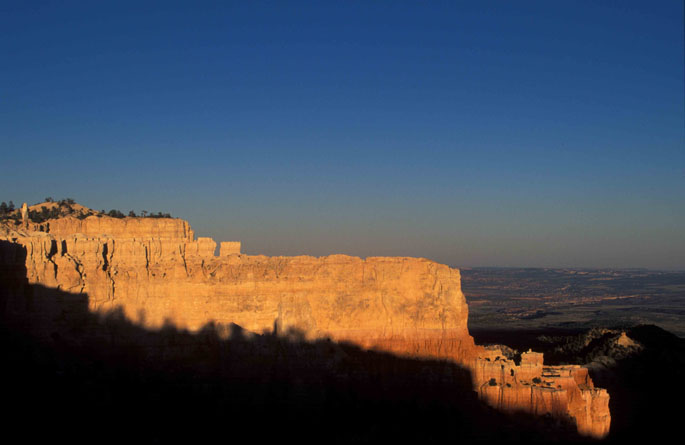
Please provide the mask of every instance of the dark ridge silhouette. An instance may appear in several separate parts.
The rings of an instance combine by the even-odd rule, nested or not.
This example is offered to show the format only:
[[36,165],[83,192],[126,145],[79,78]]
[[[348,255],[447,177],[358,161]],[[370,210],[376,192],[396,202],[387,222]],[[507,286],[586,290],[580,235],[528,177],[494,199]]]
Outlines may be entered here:
[[231,443],[293,440],[299,443],[434,443],[590,441],[577,435],[575,425],[555,419],[524,414],[505,415],[482,404],[472,390],[470,372],[448,361],[410,359],[326,340],[306,341],[300,332],[252,334],[235,325],[212,324],[193,334],[168,324],[158,331],[143,329],[116,310],[101,316],[88,311],[88,294],[73,294],[27,282],[25,264],[26,252],[20,245],[0,240],[0,346],[4,354],[1,375],[5,429],[21,432],[24,440],[75,443],[194,443],[211,439]]

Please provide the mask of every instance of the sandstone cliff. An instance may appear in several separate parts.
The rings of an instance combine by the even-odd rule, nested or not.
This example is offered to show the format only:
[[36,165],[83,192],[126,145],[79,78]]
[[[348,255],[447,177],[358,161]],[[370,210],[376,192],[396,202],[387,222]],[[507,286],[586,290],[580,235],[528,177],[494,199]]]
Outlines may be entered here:
[[[115,218],[90,216],[84,219],[65,217],[27,226],[3,225],[0,229],[0,239],[13,243],[19,249],[3,254],[2,264],[25,268],[28,282],[77,294],[87,294],[90,312],[103,313],[119,308],[129,319],[148,329],[158,329],[167,324],[196,331],[208,323],[236,324],[251,332],[296,333],[306,338],[327,337],[337,341],[350,341],[362,346],[410,356],[451,359],[472,370],[474,388],[484,401],[504,411],[519,411],[573,418],[582,434],[604,437],[609,429],[608,393],[593,387],[586,370],[579,367],[542,367],[542,355],[528,354],[519,366],[497,355],[504,355],[475,346],[467,328],[468,310],[461,288],[459,270],[424,259],[379,257],[363,259],[344,255],[283,257],[250,256],[239,254],[240,243],[222,243],[220,256],[215,256],[216,243],[208,238],[195,239],[189,224],[183,220],[166,218]],[[22,310],[24,294],[8,292],[6,307],[10,310]]]

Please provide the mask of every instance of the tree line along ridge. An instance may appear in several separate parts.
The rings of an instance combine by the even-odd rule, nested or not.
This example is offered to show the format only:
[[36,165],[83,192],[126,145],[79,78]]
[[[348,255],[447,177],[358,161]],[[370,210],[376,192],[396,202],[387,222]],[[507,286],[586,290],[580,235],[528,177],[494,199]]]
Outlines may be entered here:
[[[44,202],[33,205],[33,209],[29,208],[28,216],[31,221],[37,223],[41,223],[48,220],[68,216],[72,216],[80,219],[84,219],[89,216],[94,216],[98,217],[107,216],[115,218],[135,217],[146,218],[172,218],[170,213],[142,211],[137,215],[135,211],[131,210],[126,214],[117,209],[105,210],[96,211],[80,205],[76,203],[74,199],[70,198],[65,198],[57,201],[50,197],[46,197]],[[0,220],[10,220],[21,221],[21,213],[12,200],[8,202],[4,201],[0,203]],[[35,209],[39,205],[39,210]]]

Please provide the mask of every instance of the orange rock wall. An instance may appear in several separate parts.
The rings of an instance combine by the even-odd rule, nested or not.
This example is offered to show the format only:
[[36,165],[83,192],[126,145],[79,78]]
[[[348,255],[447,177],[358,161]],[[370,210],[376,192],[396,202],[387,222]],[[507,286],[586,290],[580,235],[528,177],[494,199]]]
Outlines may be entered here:
[[577,365],[557,366],[544,366],[542,354],[530,351],[522,354],[520,365],[516,365],[513,361],[506,359],[501,351],[489,350],[477,356],[471,368],[478,394],[493,407],[509,412],[522,411],[540,415],[549,414],[556,417],[568,416],[573,419],[582,434],[601,438],[608,435],[611,417],[608,407],[609,396],[606,390],[595,388],[586,369]]
[[45,232],[57,237],[71,236],[77,234],[87,237],[96,237],[106,235],[118,238],[145,238],[150,237],[160,239],[177,239],[192,240],[194,235],[188,222],[180,219],[170,218],[118,218],[90,216],[82,219],[69,216],[52,220],[39,224],[31,223],[33,230]]
[[[217,243],[207,238],[192,239],[192,231],[184,221],[167,219],[123,219],[89,217],[83,220],[65,218],[51,221],[42,227],[46,232],[18,233],[13,240],[27,249],[26,267],[29,282],[73,292],[88,293],[90,310],[104,311],[120,308],[129,317],[149,328],[160,328],[165,323],[172,323],[178,327],[195,330],[210,322],[235,323],[253,332],[295,330],[309,337],[327,336],[404,353],[455,358],[474,346],[467,329],[467,307],[461,289],[459,271],[425,259],[380,257],[363,259],[342,255],[317,258],[308,256],[274,257],[239,255],[239,243],[222,243],[222,256],[213,256]],[[114,236],[127,228],[133,228],[133,236]]]

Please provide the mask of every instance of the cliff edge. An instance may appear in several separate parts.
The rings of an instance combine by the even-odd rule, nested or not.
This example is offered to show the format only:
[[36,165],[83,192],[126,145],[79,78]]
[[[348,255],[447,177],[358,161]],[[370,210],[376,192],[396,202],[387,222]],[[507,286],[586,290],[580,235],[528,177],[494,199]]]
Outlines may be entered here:
[[[467,329],[468,309],[462,290],[459,270],[421,258],[376,257],[363,259],[344,255],[280,257],[241,254],[239,242],[222,242],[220,256],[215,256],[217,244],[209,238],[196,238],[187,221],[169,218],[111,218],[103,215],[78,218],[68,216],[41,222],[0,222],[0,239],[17,247],[0,254],[0,262],[4,270],[25,269],[27,282],[76,294],[87,294],[89,310],[97,314],[119,309],[129,319],[148,329],[160,329],[166,324],[195,331],[210,323],[235,324],[251,332],[295,333],[309,339],[325,337],[383,351],[414,357],[449,359],[471,369],[475,391],[489,404],[505,411],[520,411],[573,419],[582,434],[600,438],[608,434],[610,422],[607,391],[594,387],[585,367],[544,367],[542,354],[526,353],[519,366],[505,358],[502,352],[476,346]],[[26,306],[24,293],[5,288],[5,311],[22,311]]]

